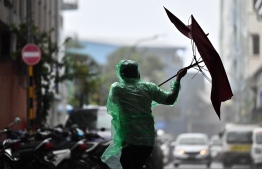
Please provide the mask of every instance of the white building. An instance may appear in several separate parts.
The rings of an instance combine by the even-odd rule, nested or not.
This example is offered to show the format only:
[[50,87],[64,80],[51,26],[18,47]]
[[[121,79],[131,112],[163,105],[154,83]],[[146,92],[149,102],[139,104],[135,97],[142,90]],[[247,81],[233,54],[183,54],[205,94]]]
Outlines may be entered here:
[[233,1],[221,0],[221,15],[220,50],[221,56],[225,66],[234,95],[232,101],[233,101],[232,106],[232,112],[227,112],[233,116],[230,120],[237,121],[247,121],[252,120],[252,111],[258,107],[259,99],[259,92],[262,88],[258,84],[255,76],[260,69],[262,61],[260,54],[261,43],[259,43],[259,39],[262,33],[262,23],[258,21],[256,13],[254,9],[255,1],[249,1],[243,0]]

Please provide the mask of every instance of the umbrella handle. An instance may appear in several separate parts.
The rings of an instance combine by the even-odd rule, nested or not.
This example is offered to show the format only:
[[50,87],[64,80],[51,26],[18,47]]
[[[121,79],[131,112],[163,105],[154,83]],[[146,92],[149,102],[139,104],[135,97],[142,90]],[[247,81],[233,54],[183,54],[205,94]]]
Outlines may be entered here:
[[[159,87],[163,85],[164,84],[178,75],[178,72],[177,74],[171,77],[162,83],[158,85]],[[198,62],[197,62],[186,67],[188,69],[192,68],[192,67],[196,66],[200,63],[204,61],[203,60]]]

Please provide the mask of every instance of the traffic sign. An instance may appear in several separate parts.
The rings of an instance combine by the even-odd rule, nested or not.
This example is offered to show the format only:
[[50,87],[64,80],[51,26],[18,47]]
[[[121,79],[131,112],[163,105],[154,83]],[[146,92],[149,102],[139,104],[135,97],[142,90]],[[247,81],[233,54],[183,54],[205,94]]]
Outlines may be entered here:
[[28,44],[24,46],[22,50],[22,58],[26,64],[32,66],[30,65],[34,65],[36,64],[40,61],[41,57],[41,52],[38,46],[34,44]]

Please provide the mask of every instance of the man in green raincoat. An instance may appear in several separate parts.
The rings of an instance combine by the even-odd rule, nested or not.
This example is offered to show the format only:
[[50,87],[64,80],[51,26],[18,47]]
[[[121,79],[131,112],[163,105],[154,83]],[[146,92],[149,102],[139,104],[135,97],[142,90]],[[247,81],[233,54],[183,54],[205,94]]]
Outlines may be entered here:
[[180,79],[185,76],[187,72],[186,68],[179,70],[175,81],[171,81],[170,89],[167,91],[162,90],[155,84],[151,82],[146,82],[140,79],[140,75],[138,65],[135,61],[129,60],[121,60],[116,67],[117,75],[119,82],[112,83],[107,102],[107,111],[112,117],[112,137],[113,141],[103,154],[101,158],[111,169],[141,169],[146,161],[149,157],[154,147],[156,136],[154,125],[154,120],[151,108],[153,104],[173,105],[177,99],[180,88]]

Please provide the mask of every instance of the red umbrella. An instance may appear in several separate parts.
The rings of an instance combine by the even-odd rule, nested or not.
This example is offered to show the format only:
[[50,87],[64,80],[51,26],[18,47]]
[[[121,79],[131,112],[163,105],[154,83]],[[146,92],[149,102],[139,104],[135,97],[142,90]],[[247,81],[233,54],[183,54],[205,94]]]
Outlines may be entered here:
[[[204,62],[204,63],[208,70],[212,79],[211,100],[213,107],[220,119],[220,110],[221,102],[231,99],[233,95],[224,67],[219,55],[209,40],[207,36],[191,14],[191,25],[187,26],[183,23],[174,15],[170,11],[165,8],[167,14],[170,20],[175,26],[179,31],[187,37],[191,39],[197,48],[202,60],[201,61],[197,60],[194,54],[194,59],[195,63],[188,66],[187,69],[198,66],[198,70],[202,72],[203,66],[200,66],[199,62]],[[165,82],[159,85],[163,85],[166,81]],[[168,79],[169,80],[172,78]]]

